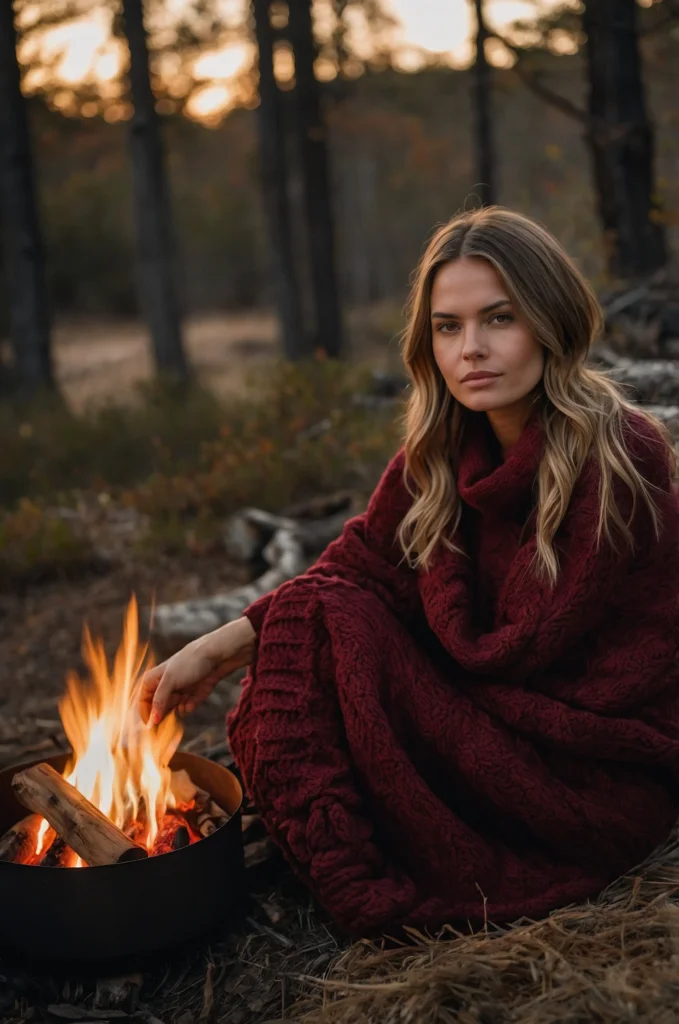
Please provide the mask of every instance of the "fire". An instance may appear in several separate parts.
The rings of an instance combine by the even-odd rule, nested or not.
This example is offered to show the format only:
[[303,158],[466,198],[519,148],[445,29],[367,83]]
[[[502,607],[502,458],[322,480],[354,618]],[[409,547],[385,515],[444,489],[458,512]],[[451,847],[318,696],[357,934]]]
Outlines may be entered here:
[[[134,828],[136,841],[151,850],[166,811],[175,806],[171,790],[171,774],[169,763],[181,740],[182,729],[175,715],[167,716],[157,728],[149,729],[142,720],[137,709],[138,688],[143,670],[148,667],[148,647],[139,642],[137,602],[133,596],[128,606],[121,643],[110,671],[102,643],[85,630],[83,654],[89,671],[89,680],[83,681],[74,672],[68,675],[66,692],[59,705],[60,716],[74,755],[64,774],[65,778],[120,828],[127,832]],[[43,822],[38,838],[37,855],[42,851],[48,829],[47,822]]]

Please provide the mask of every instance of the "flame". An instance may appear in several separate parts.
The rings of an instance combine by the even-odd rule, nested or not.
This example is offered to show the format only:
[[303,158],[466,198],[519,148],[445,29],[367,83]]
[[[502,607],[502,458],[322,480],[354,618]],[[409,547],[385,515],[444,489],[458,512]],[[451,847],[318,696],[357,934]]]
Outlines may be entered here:
[[39,827],[36,839],[36,843],[35,856],[38,857],[44,853],[45,839],[49,828],[49,824],[46,819],[43,819]]
[[[101,642],[85,629],[83,655],[89,671],[89,679],[86,683],[74,673],[68,675],[66,692],[59,705],[60,716],[73,751],[73,757],[64,774],[65,778],[120,828],[126,831],[135,823],[142,822],[143,827],[137,841],[151,849],[167,807],[174,807],[169,763],[181,740],[182,729],[175,715],[167,716],[157,728],[149,729],[142,720],[136,707],[142,670],[148,667],[147,646],[139,643],[137,600],[132,596],[126,614],[122,640],[111,671]],[[43,842],[46,829],[41,829],[38,840],[38,853]]]

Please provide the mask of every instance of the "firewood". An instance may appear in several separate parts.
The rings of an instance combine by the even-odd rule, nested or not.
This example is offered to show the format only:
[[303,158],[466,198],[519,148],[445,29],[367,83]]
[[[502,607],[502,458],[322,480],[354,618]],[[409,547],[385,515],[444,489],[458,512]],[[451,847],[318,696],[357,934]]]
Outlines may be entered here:
[[147,851],[134,843],[96,807],[47,764],[41,763],[14,776],[12,786],[16,797],[22,805],[46,818],[58,834],[88,865],[98,866],[148,857]]
[[9,829],[0,840],[0,862],[26,863],[34,852],[36,846],[38,834],[42,820],[42,816],[38,814],[30,814]]
[[53,841],[44,853],[39,861],[40,867],[61,867],[66,866],[67,856],[69,849],[65,841],[62,837],[56,836]]
[[201,789],[197,789],[195,798],[194,811],[197,829],[204,838],[212,834],[229,820],[229,816],[211,797],[207,792]]
[[168,815],[167,819],[160,828],[153,845],[150,856],[155,856],[171,852],[184,847],[190,844],[190,837],[189,830],[180,817]]
[[185,769],[172,771],[170,784],[172,795],[177,805],[182,806],[188,806],[196,797],[198,787],[193,782]]
[[204,810],[197,815],[197,822],[199,831],[204,838],[210,835],[227,822],[230,817],[212,800],[210,800]]

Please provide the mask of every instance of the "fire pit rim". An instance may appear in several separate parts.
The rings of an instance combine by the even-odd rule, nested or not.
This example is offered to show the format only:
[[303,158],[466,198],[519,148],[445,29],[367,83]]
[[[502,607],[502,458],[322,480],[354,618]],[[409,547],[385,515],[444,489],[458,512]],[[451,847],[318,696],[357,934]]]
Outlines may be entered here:
[[[240,820],[244,799],[241,783],[235,775],[226,767],[192,752],[178,750],[169,763],[170,769],[176,759],[203,762],[227,773],[236,785],[239,796],[237,805],[235,809],[224,808],[229,815],[229,819],[212,833],[202,838],[198,843],[143,859],[112,864],[87,866],[87,872],[109,872],[113,869],[117,872],[125,868],[139,869],[140,865],[152,863],[171,854],[188,854],[195,845],[202,845],[232,827],[232,822],[237,821],[241,847],[243,846]],[[58,754],[0,768],[0,778],[14,775],[41,763],[47,763],[62,773],[73,752],[69,750]],[[9,862],[0,862],[0,870],[6,872],[8,868],[32,871],[42,866]],[[60,871],[77,869],[45,867],[45,870]],[[10,827],[22,819],[4,826],[0,831]]]
[[[47,963],[100,964],[162,952],[204,939],[222,929],[246,897],[247,890],[241,822],[243,792],[239,780],[228,768],[191,752],[178,752],[170,763],[177,768],[186,767],[197,785],[207,789],[232,815],[225,824],[199,842],[174,851],[175,859],[160,855],[130,862],[79,869],[41,870],[26,864],[0,863],[0,952]],[[9,829],[22,815],[10,784],[15,772],[44,761],[62,771],[69,754],[62,754],[0,769],[0,825]],[[62,923],[58,929],[45,926],[54,920]]]

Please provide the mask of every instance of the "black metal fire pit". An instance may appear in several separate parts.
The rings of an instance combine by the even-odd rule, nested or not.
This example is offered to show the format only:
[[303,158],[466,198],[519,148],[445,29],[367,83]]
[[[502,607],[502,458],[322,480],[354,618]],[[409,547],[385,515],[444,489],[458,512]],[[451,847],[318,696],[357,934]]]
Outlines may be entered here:
[[[242,789],[234,775],[225,768],[191,753],[177,753],[170,764],[173,769],[186,769],[195,784],[208,791],[231,817],[228,822],[209,836],[185,848],[144,860],[82,869],[40,867],[0,862],[0,948],[41,960],[97,961],[164,950],[196,939],[210,932],[244,896],[245,882],[241,828]],[[43,761],[63,773],[67,754],[7,768],[0,773],[0,836],[27,813],[16,800],[10,785],[15,773]]]

